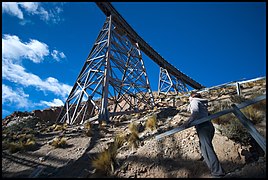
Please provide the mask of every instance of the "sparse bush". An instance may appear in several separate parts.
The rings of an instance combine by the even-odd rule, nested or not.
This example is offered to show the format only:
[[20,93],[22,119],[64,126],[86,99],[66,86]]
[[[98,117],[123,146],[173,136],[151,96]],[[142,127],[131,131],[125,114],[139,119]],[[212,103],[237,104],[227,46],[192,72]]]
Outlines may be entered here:
[[91,123],[88,121],[84,123],[84,128],[88,130],[91,129]]
[[23,148],[23,144],[20,140],[19,142],[12,142],[8,144],[8,148],[10,153],[15,153],[22,150]]
[[234,103],[240,104],[241,103],[247,100],[245,97],[237,95],[232,95],[230,98],[231,102]]
[[222,126],[221,130],[222,134],[226,136],[230,139],[235,141],[236,142],[241,143],[243,145],[248,145],[250,141],[251,137],[251,136],[243,126],[240,121],[236,118],[234,118],[229,120],[229,123],[224,124],[220,125]]
[[128,142],[129,146],[137,148],[135,147],[138,147],[139,137],[138,129],[138,125],[136,123],[132,123],[130,124],[129,125],[129,129],[131,133],[130,134],[128,138]]
[[[263,100],[258,102],[252,105],[254,108],[261,111],[265,111],[266,113],[266,99]],[[259,96],[263,95],[263,93],[256,92],[250,96],[250,99],[253,99]]]
[[112,156],[115,154],[111,154],[111,152],[107,149],[104,150],[104,151],[98,154],[96,158],[92,160],[92,167],[95,168],[97,172],[104,173],[102,174],[108,175],[114,171],[114,159],[116,158]]
[[222,125],[227,124],[235,117],[231,114],[229,112],[228,114],[221,116],[217,118],[211,120],[211,122],[219,125],[224,124]]
[[98,154],[96,158],[92,160],[92,166],[100,173],[102,173],[106,175],[110,175],[109,174],[114,172],[114,165],[116,162],[116,158],[118,151],[119,148],[123,145],[126,140],[126,134],[122,133],[119,133],[115,135],[114,140],[112,143],[110,143],[109,147],[102,152]]
[[67,139],[64,137],[56,137],[52,140],[51,145],[54,146],[56,148],[63,148],[67,146]]
[[248,106],[241,110],[246,117],[250,120],[251,120],[253,124],[257,124],[261,122],[264,118],[264,113],[263,113],[255,108],[252,104],[251,106]]
[[67,126],[67,124],[59,124],[55,125],[55,126],[53,130],[56,131],[61,131],[66,130]]
[[116,136],[114,138],[114,146],[118,148],[119,148],[123,145],[126,140],[126,135],[123,133],[118,133],[120,134],[116,134]]
[[133,131],[133,133],[132,131],[128,139],[129,145],[130,146],[133,148],[137,148],[138,147],[138,143],[140,139],[139,140],[139,136],[137,132]]
[[99,123],[99,128],[102,129],[107,125],[107,122],[104,120],[100,120]]
[[23,145],[24,149],[27,150],[34,150],[36,147],[36,141],[33,139],[27,139],[26,143],[24,144]]
[[84,123],[85,134],[89,137],[92,136],[91,123],[88,121]]
[[[209,113],[213,114],[219,112],[223,110],[231,108],[230,107],[229,102],[225,101],[222,101],[222,102],[216,105],[211,106],[213,107],[213,110]],[[228,123],[228,121],[232,118],[231,115],[232,114],[228,114],[221,116],[210,121],[217,124],[224,124]]]
[[158,116],[154,115],[149,117],[148,118],[145,125],[146,127],[146,129],[150,129],[151,131],[155,129],[156,129],[157,125],[157,117]]
[[134,132],[138,133],[138,129],[137,124],[133,122],[134,123],[130,123],[128,127],[130,131],[130,132]]

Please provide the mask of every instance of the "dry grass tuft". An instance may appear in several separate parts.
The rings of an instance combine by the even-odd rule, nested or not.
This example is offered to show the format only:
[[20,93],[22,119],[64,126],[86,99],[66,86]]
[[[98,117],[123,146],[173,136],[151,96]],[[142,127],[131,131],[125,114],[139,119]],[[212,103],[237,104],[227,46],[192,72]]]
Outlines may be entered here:
[[115,135],[114,140],[114,146],[118,148],[120,148],[122,145],[123,147],[123,145],[126,140],[126,135],[123,133],[119,133]]
[[36,147],[36,143],[35,139],[31,138],[32,139],[19,139],[19,141],[11,142],[6,142],[4,143],[5,149],[8,149],[10,153],[15,153],[19,151],[25,151],[34,150]]
[[133,122],[129,124],[128,128],[130,132],[138,133],[138,127],[136,123]]
[[132,131],[128,139],[129,146],[131,146],[133,148],[137,148],[138,147],[139,139],[140,141],[138,133],[133,131],[133,133]]
[[52,140],[51,145],[54,146],[56,148],[63,148],[67,146],[67,139],[64,137],[56,137]]
[[145,125],[146,127],[146,129],[150,129],[151,131],[155,129],[156,129],[157,125],[157,116],[155,115],[153,115],[149,117],[148,118]]
[[92,127],[90,122],[88,121],[89,122],[85,122],[84,125],[85,133],[88,137],[92,136],[92,132],[91,127]]
[[104,150],[104,151],[98,154],[96,158],[92,160],[92,167],[96,169],[96,172],[102,173],[106,175],[110,175],[109,174],[114,172],[114,163],[113,161],[115,158],[111,152],[107,149]]

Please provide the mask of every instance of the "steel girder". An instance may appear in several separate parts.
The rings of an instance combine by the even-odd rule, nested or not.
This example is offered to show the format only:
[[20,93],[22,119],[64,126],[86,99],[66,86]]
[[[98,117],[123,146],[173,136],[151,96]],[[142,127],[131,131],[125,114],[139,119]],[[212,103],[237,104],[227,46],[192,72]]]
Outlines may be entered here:
[[113,15],[115,23],[123,29],[126,33],[129,38],[139,43],[140,48],[144,53],[161,67],[162,67],[168,70],[169,74],[182,81],[189,86],[195,89],[201,89],[205,87],[180,71],[175,67],[167,61],[149,45],[144,39],[139,36],[136,32],[126,21],[112,5],[110,2],[95,2],[102,11],[106,16]]
[[154,107],[154,100],[140,50],[138,44],[128,39],[124,31],[113,23],[112,16],[108,16],[82,69],[59,115],[57,121],[61,123],[65,122],[69,124],[82,123],[86,120],[104,120],[108,122],[110,117],[122,114],[127,114],[144,110],[151,109]]
[[158,94],[162,93],[164,94],[168,94],[170,92],[176,92],[174,93],[183,92],[187,92],[188,90],[188,89],[184,82],[178,79],[172,75],[168,73],[167,69],[160,67],[159,81],[158,86]]

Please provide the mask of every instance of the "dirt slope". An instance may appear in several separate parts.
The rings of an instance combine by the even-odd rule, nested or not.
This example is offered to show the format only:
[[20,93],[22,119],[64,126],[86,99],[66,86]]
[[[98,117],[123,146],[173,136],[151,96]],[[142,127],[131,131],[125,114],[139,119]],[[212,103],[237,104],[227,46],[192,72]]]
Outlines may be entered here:
[[[165,97],[162,101],[156,98],[158,106],[155,110],[141,114],[127,116],[116,119],[114,119],[112,123],[100,128],[98,124],[92,124],[90,136],[86,136],[84,126],[69,126],[64,130],[51,130],[47,131],[47,122],[32,116],[32,114],[27,114],[12,117],[11,122],[15,119],[19,122],[26,121],[31,122],[34,130],[38,132],[35,136],[37,144],[35,150],[10,153],[8,149],[2,149],[2,177],[44,177],[51,178],[101,177],[146,178],[150,177],[163,178],[211,178],[210,173],[204,161],[199,161],[200,155],[198,138],[194,127],[166,137],[159,141],[154,138],[155,135],[181,125],[191,115],[187,111],[187,99],[176,99],[175,103],[177,107],[172,107],[173,102],[167,102]],[[244,146],[222,135],[217,129],[213,141],[215,151],[223,167],[229,173],[225,177],[266,177],[266,156],[257,152],[250,152],[251,145]],[[139,124],[139,136],[140,140],[137,148],[130,147],[126,141],[120,149],[119,148],[113,172],[108,175],[101,174],[95,171],[92,165],[92,160],[101,152],[111,144],[116,134],[121,133],[130,134],[128,126],[132,122]],[[211,107],[222,100],[227,99],[231,93],[224,89],[224,93],[211,94],[207,95],[210,100]],[[258,85],[254,84],[254,88],[245,85],[242,92],[246,95],[250,95],[256,91],[266,93],[266,83],[263,82]],[[52,139],[58,136],[63,136],[67,138],[67,145],[63,148],[55,148],[50,145]],[[145,128],[145,122],[151,115],[157,115],[157,129],[151,131]],[[256,127],[266,139],[266,116]],[[8,138],[2,132],[2,139]],[[17,134],[13,131],[13,135]]]

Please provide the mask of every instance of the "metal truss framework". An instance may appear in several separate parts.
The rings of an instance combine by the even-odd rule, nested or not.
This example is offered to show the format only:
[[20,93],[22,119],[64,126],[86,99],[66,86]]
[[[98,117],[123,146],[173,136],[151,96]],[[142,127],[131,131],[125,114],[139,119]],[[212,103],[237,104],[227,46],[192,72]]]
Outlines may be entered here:
[[110,2],[95,2],[102,11],[106,16],[113,15],[114,18],[114,22],[124,30],[128,37],[130,39],[138,43],[142,52],[143,52],[150,58],[160,66],[167,70],[169,74],[182,81],[189,86],[195,89],[201,89],[205,87],[180,71],[167,61],[158,53],[142,38],[138,35],[135,31],[126,21],[112,5]]
[[154,106],[154,100],[144,65],[140,49],[139,48],[138,43],[131,41],[120,27],[116,26],[113,22],[112,16],[110,14],[107,18],[83,67],[58,117],[57,122],[61,123],[65,122],[69,124],[82,123],[87,120],[104,120],[109,121],[110,117],[123,114],[128,114],[145,110],[152,109]]
[[182,81],[173,76],[168,73],[167,69],[160,67],[159,81],[158,86],[158,94],[162,93],[163,94],[168,94],[170,92],[176,92],[174,93],[183,92],[187,92],[188,90],[188,89],[185,83]]

